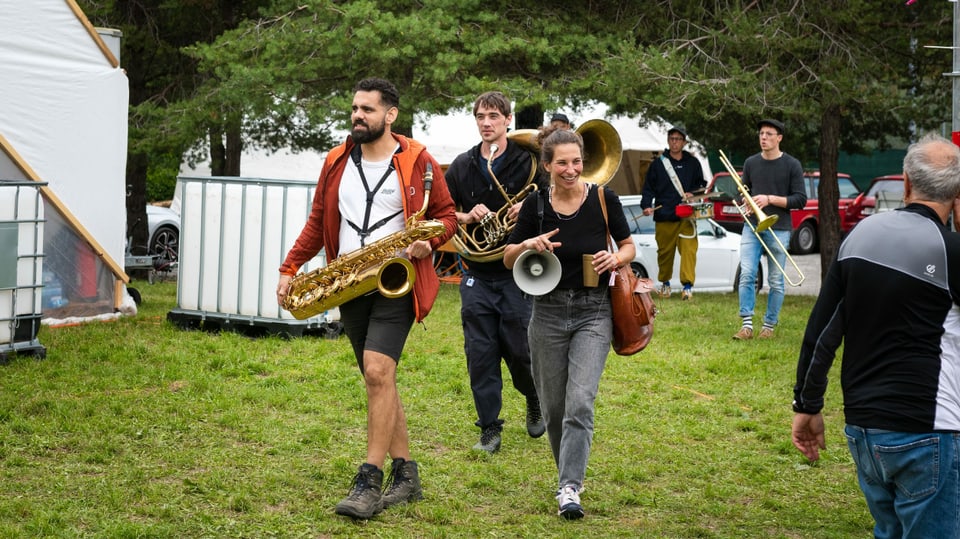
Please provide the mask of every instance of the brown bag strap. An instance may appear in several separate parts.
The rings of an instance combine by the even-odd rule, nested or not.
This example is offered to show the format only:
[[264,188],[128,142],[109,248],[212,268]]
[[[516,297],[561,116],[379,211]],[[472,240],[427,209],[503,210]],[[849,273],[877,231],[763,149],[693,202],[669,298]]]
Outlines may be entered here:
[[613,246],[612,237],[610,234],[609,226],[608,215],[605,199],[605,195],[603,186],[598,186],[598,193],[602,214],[604,218],[606,229],[606,234],[608,247],[612,253],[613,251]]

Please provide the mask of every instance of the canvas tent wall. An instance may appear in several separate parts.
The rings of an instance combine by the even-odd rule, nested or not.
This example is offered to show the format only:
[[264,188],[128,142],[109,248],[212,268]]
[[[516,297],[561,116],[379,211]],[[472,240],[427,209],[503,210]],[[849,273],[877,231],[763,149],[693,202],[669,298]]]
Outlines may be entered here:
[[44,281],[58,281],[68,302],[58,308],[44,308],[44,320],[72,320],[93,317],[114,316],[118,310],[135,310],[123,284],[129,280],[123,269],[126,235],[125,176],[128,94],[127,79],[118,60],[74,0],[35,0],[28,2],[4,2],[0,26],[0,55],[3,59],[4,76],[0,80],[0,100],[5,106],[0,118],[0,179],[47,182],[42,191],[45,202],[47,223],[44,230]]
[[[640,194],[648,166],[666,147],[668,124],[660,122],[646,122],[639,116],[608,116],[608,108],[601,103],[575,111],[561,111],[569,117],[575,128],[588,120],[596,118],[605,119],[613,125],[621,139],[623,154],[620,168],[607,185],[620,195]],[[442,164],[449,164],[458,155],[478,143],[480,138],[470,109],[441,116],[418,116],[414,129],[414,138],[425,144],[429,152]],[[703,167],[705,179],[709,180],[712,174],[705,149],[694,140],[685,148],[697,157]]]

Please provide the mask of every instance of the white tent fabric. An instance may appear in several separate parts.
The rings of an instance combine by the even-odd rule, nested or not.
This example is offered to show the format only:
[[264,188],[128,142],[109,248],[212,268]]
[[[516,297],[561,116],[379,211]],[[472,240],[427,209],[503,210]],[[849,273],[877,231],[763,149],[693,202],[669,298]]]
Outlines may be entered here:
[[0,102],[5,104],[0,120],[0,131],[42,180],[47,182],[74,214],[98,240],[114,260],[123,261],[125,248],[125,174],[128,90],[126,75],[121,69],[111,66],[87,30],[64,0],[39,0],[30,2],[6,2],[0,22],[0,44],[6,75],[0,83]]
[[52,200],[61,205],[66,221],[91,248],[95,257],[119,280],[127,280],[123,270],[126,238],[125,173],[127,135],[128,93],[127,77],[110,51],[73,0],[36,0],[28,2],[3,2],[3,14],[0,18],[0,55],[4,60],[5,75],[0,81],[0,102],[5,106],[0,118],[0,179],[28,179],[47,182],[50,197],[46,192],[48,211]]
[[[667,131],[671,125],[658,122],[650,122],[641,127],[642,118],[638,116],[607,116],[608,108],[602,103],[576,111],[563,111],[576,126],[590,119],[601,118],[611,123],[620,135],[624,151],[624,169],[631,168],[630,174],[643,174],[646,165],[636,166],[640,163],[648,164],[656,153],[663,151],[666,147]],[[470,108],[443,115],[416,115],[412,137],[425,144],[429,152],[442,164],[449,164],[458,155],[479,142],[479,136]],[[241,158],[241,177],[304,180],[314,180],[318,178],[325,154],[314,152],[293,153],[282,151],[270,154],[256,150],[245,150]],[[701,160],[705,176],[708,180],[712,175],[705,149],[698,143],[692,140],[687,149]],[[192,176],[210,176],[209,163],[203,163],[192,169],[185,165],[181,167],[181,174]],[[342,133],[340,139],[347,135]]]
[[[448,164],[459,154],[477,144],[480,139],[470,108],[443,116],[417,116],[413,132],[414,138],[425,144],[428,150],[441,163]],[[568,116],[575,128],[590,119],[604,119],[612,124],[620,136],[624,151],[634,151],[644,153],[648,162],[652,157],[651,153],[664,151],[667,144],[667,131],[672,125],[659,122],[643,122],[642,116],[608,116],[608,107],[604,104],[597,104],[575,111],[559,110]],[[697,156],[703,167],[705,177],[709,179],[712,175],[705,151],[699,144],[692,140],[686,149]]]

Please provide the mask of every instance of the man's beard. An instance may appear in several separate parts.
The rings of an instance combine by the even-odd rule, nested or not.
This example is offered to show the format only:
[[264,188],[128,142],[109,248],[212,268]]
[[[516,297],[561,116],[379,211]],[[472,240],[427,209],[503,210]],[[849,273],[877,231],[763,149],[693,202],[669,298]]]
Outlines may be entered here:
[[385,132],[385,123],[380,123],[382,124],[371,126],[366,124],[367,130],[359,129],[355,125],[351,133],[352,137],[357,144],[365,144],[376,140],[383,136]]

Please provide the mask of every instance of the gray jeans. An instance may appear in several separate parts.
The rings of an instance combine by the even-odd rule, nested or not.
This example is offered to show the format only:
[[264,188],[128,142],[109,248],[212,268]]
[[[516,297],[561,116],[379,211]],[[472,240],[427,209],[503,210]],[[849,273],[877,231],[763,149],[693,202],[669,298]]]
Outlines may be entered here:
[[594,404],[612,337],[612,322],[608,291],[605,287],[580,289],[559,289],[534,299],[533,310],[528,332],[534,378],[554,458],[558,467],[560,488],[569,484],[581,487],[585,476],[594,427]]

